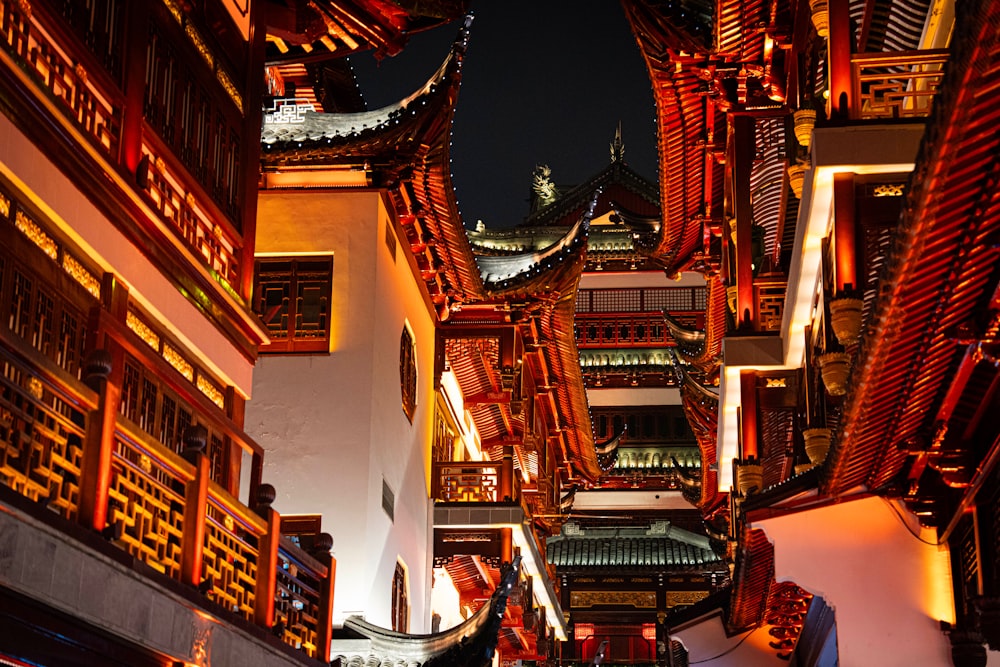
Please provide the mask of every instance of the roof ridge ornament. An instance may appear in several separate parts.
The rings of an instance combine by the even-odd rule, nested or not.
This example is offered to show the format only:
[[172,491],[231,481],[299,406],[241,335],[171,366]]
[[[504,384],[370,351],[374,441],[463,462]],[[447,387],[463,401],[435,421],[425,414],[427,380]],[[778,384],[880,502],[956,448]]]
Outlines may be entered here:
[[611,163],[620,162],[624,164],[624,153],[625,151],[622,136],[622,131],[621,122],[619,119],[614,138],[610,145]]
[[551,178],[552,170],[547,164],[536,165],[532,175],[532,188],[539,201],[539,209],[553,202],[559,197],[560,193],[558,189]]

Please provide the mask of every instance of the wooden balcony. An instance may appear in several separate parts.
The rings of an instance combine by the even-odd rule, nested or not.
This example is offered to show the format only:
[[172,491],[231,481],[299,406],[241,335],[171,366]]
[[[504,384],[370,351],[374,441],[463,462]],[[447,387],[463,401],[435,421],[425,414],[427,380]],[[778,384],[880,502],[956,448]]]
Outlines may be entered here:
[[868,53],[856,54],[851,57],[853,91],[850,111],[852,120],[897,119],[923,117],[929,115],[932,102],[943,77],[943,67],[948,58],[948,50],[924,50],[889,53]]
[[433,463],[432,482],[432,499],[444,502],[469,502],[492,503],[516,501],[520,496],[520,482],[512,467],[505,473],[503,462],[477,461],[465,462],[437,462]]
[[116,392],[108,382],[110,354],[91,354],[84,366],[84,383],[13,335],[0,336],[0,484],[50,510],[64,521],[75,522],[101,533],[111,543],[163,575],[197,588],[207,600],[206,610],[218,613],[218,608],[269,629],[284,641],[313,657],[324,657],[329,647],[335,563],[328,553],[333,540],[323,535],[313,537],[314,553],[310,554],[280,534],[280,517],[270,506],[275,491],[267,485],[256,485],[254,510],[242,503],[212,477],[212,464],[206,452],[208,430],[198,425],[186,428],[183,449],[179,454],[118,413]]
[[[137,195],[160,218],[157,222],[231,290],[245,296],[252,267],[244,267],[243,232],[248,223],[242,203],[249,179],[240,176],[248,154],[244,103],[221,63],[215,63],[193,23],[182,28],[165,9],[152,4],[148,12],[126,12],[124,4],[100,0],[93,9],[104,17],[88,23],[70,3],[0,1],[0,66],[13,69],[21,89],[15,97],[40,97],[25,115],[37,114],[39,109],[53,115],[49,125],[63,125],[66,134],[78,134],[80,154],[97,156],[136,193],[121,194],[126,201]],[[146,25],[123,27],[133,13]],[[162,48],[165,43],[185,45],[189,48]],[[104,33],[107,28],[124,34]]]
[[[653,312],[595,313],[577,313],[575,321],[575,334],[579,349],[598,348],[614,348],[671,347],[675,344],[664,322],[662,312]],[[704,329],[705,312],[702,310],[670,312],[674,317],[693,329]]]

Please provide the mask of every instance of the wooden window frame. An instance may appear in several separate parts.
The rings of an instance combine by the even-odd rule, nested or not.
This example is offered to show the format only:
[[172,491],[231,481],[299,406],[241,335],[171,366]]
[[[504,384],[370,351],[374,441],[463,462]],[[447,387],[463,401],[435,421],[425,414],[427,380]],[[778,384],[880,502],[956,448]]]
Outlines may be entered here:
[[[262,320],[272,339],[270,344],[261,346],[258,351],[262,354],[329,354],[330,342],[332,289],[333,277],[333,255],[317,255],[312,256],[269,256],[257,258],[255,262],[253,300],[253,310]],[[284,313],[278,310],[271,313],[265,312],[264,299],[266,295],[262,276],[268,275],[267,266],[289,264]],[[297,329],[300,304],[303,299],[300,285],[308,281],[316,282],[321,293],[321,323],[319,329],[308,330],[310,335],[305,334],[303,329]],[[281,336],[281,328],[272,326],[271,322],[275,316],[283,316],[287,319],[287,324]],[[310,267],[311,276],[303,278],[306,265]]]
[[393,576],[392,587],[391,619],[393,631],[406,633],[409,629],[408,575],[406,566],[401,561],[397,561]]
[[401,335],[400,346],[400,376],[402,408],[408,420],[412,423],[416,408],[417,400],[417,378],[416,347],[414,335],[409,327],[404,324]]

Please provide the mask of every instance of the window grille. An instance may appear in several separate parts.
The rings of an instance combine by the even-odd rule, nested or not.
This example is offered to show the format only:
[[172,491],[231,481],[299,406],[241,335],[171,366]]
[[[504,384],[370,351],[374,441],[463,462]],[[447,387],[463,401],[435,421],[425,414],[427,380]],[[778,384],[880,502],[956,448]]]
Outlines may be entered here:
[[329,351],[330,328],[329,308],[332,290],[332,256],[274,258],[258,259],[256,263],[253,305],[266,326],[272,343],[261,348],[261,353],[321,353]]
[[674,311],[704,311],[707,303],[707,289],[700,287],[667,287],[663,288],[600,289],[580,290],[576,302],[576,312],[581,313],[593,312],[598,313],[602,312],[619,313]]
[[400,351],[400,376],[403,411],[412,423],[416,405],[416,390],[417,380],[416,353],[412,335],[408,327],[404,326],[401,334]]
[[387,222],[385,228],[385,244],[389,251],[390,257],[395,264],[397,243],[396,238],[391,223]]
[[382,507],[383,509],[389,517],[391,521],[394,521],[394,493],[385,480],[383,478],[382,485]]
[[392,584],[392,630],[399,632],[408,632],[408,600],[406,574],[405,568],[402,564],[397,562]]

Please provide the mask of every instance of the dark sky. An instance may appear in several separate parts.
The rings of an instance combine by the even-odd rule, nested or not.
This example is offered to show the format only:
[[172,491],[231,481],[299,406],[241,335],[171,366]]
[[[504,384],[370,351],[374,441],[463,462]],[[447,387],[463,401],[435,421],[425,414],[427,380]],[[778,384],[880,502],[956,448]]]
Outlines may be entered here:
[[[644,64],[619,3],[613,0],[493,0],[473,4],[473,22],[453,131],[453,177],[463,219],[468,227],[481,218],[491,229],[519,223],[527,213],[531,174],[535,164],[549,164],[558,186],[579,184],[603,169],[610,161],[609,145],[621,120],[626,162],[646,178],[656,182],[655,114],[651,88]],[[370,53],[351,58],[359,84],[371,110],[396,101],[422,85],[442,62],[457,32],[457,23],[414,36],[401,54],[378,64]]]

